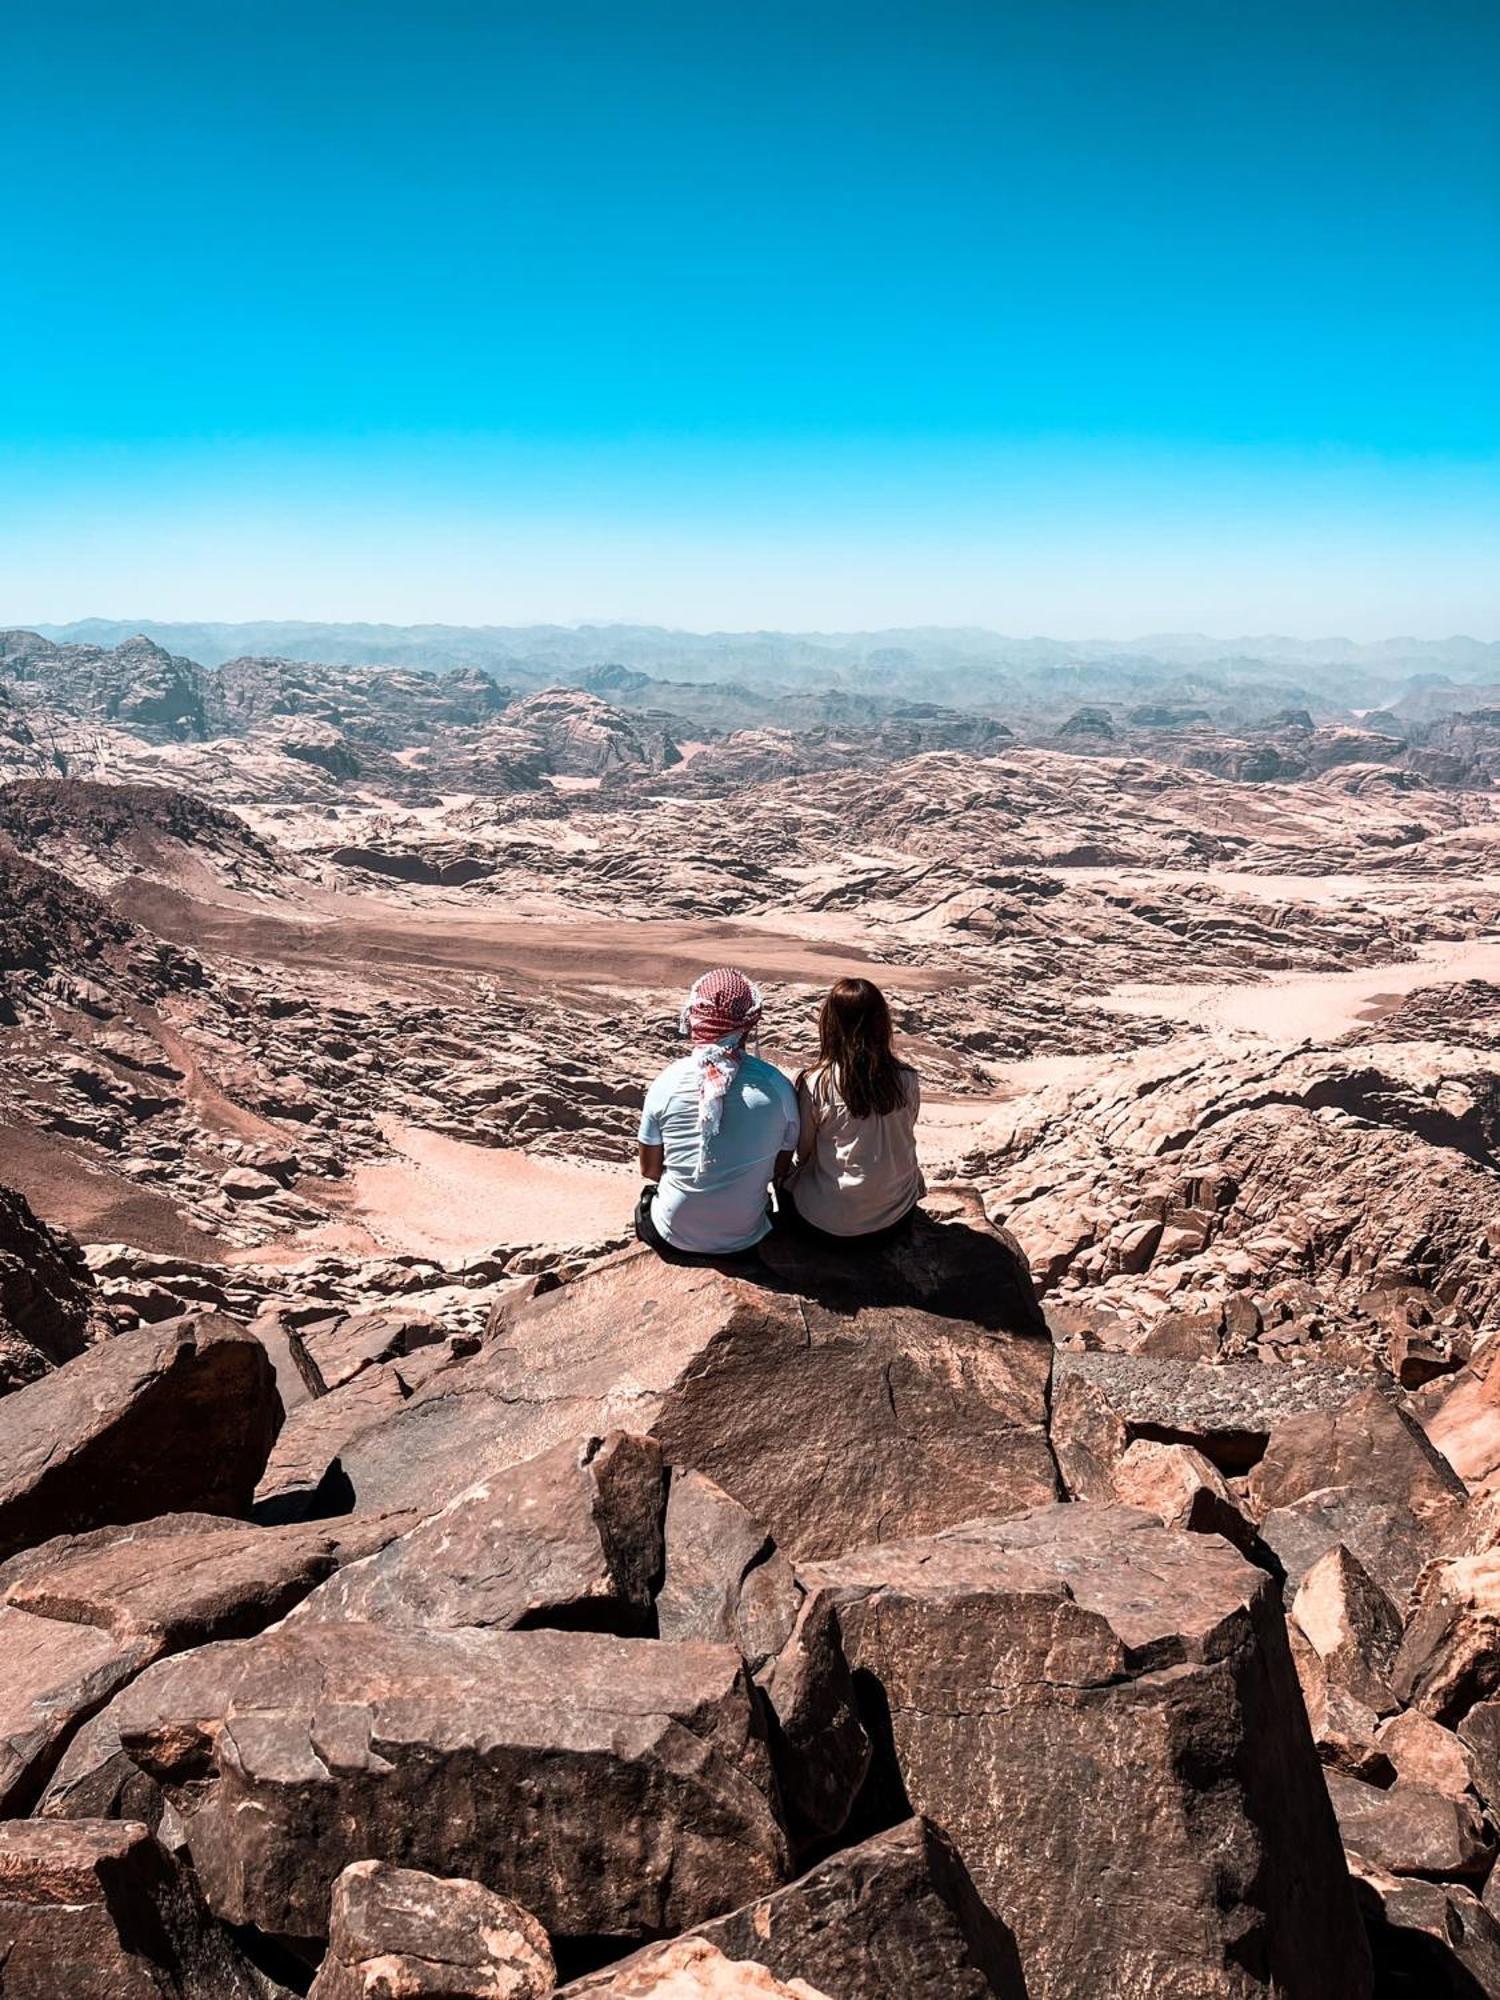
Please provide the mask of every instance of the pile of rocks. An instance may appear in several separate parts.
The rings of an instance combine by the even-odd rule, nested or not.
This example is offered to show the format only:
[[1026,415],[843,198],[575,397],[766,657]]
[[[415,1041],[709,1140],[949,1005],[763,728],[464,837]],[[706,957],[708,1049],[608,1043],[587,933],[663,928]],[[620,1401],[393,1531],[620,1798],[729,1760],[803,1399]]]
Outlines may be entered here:
[[0,1954],[8,1990],[45,2000],[121,1994],[208,1996],[782,1995],[858,2000],[1500,1993],[1500,1932],[1487,1899],[1500,1804],[1500,1593],[1495,1500],[1469,1490],[1421,1429],[1437,1416],[1375,1372],[1055,1352],[1013,1242],[952,1201],[898,1248],[855,1263],[774,1239],[758,1267],[671,1267],[638,1250],[500,1296],[478,1336],[411,1314],[298,1326],[265,1311],[251,1328],[213,1311],[143,1327],[80,1353],[0,1403]]

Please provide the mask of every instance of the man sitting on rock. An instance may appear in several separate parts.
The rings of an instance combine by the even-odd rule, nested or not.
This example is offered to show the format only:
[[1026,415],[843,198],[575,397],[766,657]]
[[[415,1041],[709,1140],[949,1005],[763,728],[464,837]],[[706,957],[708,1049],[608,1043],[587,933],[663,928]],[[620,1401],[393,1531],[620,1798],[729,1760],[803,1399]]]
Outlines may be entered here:
[[719,968],[703,974],[693,985],[680,1024],[693,1040],[693,1052],[665,1069],[648,1090],[639,1131],[639,1164],[645,1183],[636,1212],[636,1235],[670,1261],[709,1261],[751,1250],[769,1231],[768,1185],[788,1172],[799,1133],[799,1108],[790,1079],[745,1047],[762,1014],[760,991],[737,969]]

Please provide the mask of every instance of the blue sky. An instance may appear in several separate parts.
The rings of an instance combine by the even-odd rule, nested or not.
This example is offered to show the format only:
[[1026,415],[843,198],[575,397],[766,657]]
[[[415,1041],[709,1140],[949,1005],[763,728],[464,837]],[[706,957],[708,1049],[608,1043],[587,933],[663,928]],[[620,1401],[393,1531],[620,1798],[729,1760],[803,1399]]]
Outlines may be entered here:
[[622,617],[701,626],[987,623],[1011,631],[1500,631],[1500,12],[1488,1],[1027,0],[1027,4],[579,4],[182,4],[17,0],[2,27],[7,166],[0,198],[0,618],[273,616],[520,621]]

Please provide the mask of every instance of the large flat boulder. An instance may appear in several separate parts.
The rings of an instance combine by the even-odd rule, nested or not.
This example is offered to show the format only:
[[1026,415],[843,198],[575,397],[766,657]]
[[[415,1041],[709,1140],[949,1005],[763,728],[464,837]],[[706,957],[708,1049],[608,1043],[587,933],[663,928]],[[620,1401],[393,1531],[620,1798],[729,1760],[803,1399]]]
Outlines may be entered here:
[[[694,1933],[731,1959],[756,1961],[782,1979],[803,1978],[838,2000],[1025,2000],[1026,1991],[1013,1938],[981,1901],[950,1840],[927,1821],[912,1820],[834,1855],[785,1888],[696,1927]],[[611,1991],[610,1980],[651,1955],[643,1953],[608,1972],[584,1977],[561,1990],[568,1996]]]
[[247,1512],[283,1414],[271,1364],[259,1342],[232,1320],[212,1313],[145,1326],[90,1350],[0,1401],[0,1560],[50,1537],[186,1509],[234,1516]]
[[353,1504],[362,1510],[414,1506],[432,1513],[454,1496],[458,1467],[464,1484],[576,1437],[621,1428],[654,1438],[672,1463],[700,1469],[749,1510],[789,1557],[833,1552],[898,1527],[923,1532],[975,1514],[1013,1512],[1055,1497],[1058,1482],[1044,1427],[1052,1350],[1041,1340],[969,1324],[909,1305],[828,1303],[706,1267],[673,1266],[642,1250],[610,1259],[571,1283],[502,1315],[483,1354],[443,1371],[389,1415],[341,1441],[337,1458]]
[[7,2000],[260,2000],[266,1991],[222,1929],[209,1918],[187,1873],[159,1847],[145,1827],[129,1822],[44,1822],[29,1820],[0,1824],[0,1990]]
[[477,1881],[529,1909],[552,1935],[639,1939],[681,1929],[777,1885],[787,1873],[787,1845],[775,1808],[768,1749],[741,1657],[731,1648],[546,1630],[425,1632],[354,1623],[308,1623],[189,1653],[148,1668],[101,1716],[131,1760],[163,1789],[211,1909],[232,1924],[249,1924],[316,1959],[336,1875],[364,1858]]
[[1169,1530],[1144,1512],[1075,1503],[850,1553],[809,1570],[834,1594],[850,1662],[874,1684],[906,1796],[951,1835],[983,1899],[1016,1935],[1030,2000],[1073,2000],[1081,1993],[1200,2000],[1243,2000],[1273,1992],[1290,2000],[1330,2000],[1370,1993],[1368,1963],[1334,1822],[1293,1672],[1276,1585],[1220,1540]]

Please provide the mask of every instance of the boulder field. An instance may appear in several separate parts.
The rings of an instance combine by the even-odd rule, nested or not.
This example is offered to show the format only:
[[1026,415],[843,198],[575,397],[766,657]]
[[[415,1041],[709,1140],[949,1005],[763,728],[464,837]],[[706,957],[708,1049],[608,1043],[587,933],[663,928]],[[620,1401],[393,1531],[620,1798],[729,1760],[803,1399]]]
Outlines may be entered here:
[[[547,1999],[547,1995],[794,1996],[810,2000],[1335,2000],[1500,1994],[1500,1507],[1465,1482],[1428,1436],[1439,1409],[1374,1369],[1055,1350],[1017,1245],[962,1206],[863,1262],[776,1246],[759,1266],[675,1267],[635,1250],[497,1307],[481,1340],[383,1343],[355,1373],[297,1380],[232,1318],[212,1312],[145,1325],[73,1352],[52,1334],[51,1369],[0,1400],[0,1991],[7,2000]],[[68,1247],[47,1236],[9,1286],[35,1328],[67,1327],[79,1306]]]

